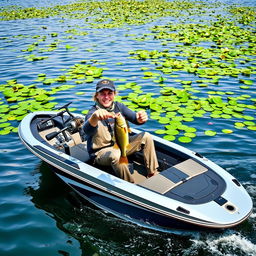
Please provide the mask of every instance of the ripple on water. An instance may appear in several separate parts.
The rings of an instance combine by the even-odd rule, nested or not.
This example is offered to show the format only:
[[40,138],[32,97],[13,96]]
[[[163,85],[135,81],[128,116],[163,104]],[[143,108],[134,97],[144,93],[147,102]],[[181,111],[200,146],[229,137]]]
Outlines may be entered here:
[[207,251],[208,255],[221,255],[219,256],[228,255],[243,255],[254,256],[256,253],[256,245],[242,235],[231,231],[232,232],[226,232],[222,235],[206,235],[206,237],[200,237],[200,239],[191,239],[193,243],[189,249],[186,249],[183,255],[186,256],[191,255],[198,255],[198,251],[202,250]]

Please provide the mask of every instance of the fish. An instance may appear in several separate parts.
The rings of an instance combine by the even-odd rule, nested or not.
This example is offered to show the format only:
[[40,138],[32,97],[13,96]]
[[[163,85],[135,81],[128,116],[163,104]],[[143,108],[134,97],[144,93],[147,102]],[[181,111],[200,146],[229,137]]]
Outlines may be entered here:
[[119,164],[128,164],[128,160],[126,152],[130,145],[129,144],[129,133],[130,129],[125,119],[122,115],[121,113],[117,113],[115,116],[114,132],[115,136],[115,143],[114,148],[119,148],[121,152],[121,155],[119,160]]

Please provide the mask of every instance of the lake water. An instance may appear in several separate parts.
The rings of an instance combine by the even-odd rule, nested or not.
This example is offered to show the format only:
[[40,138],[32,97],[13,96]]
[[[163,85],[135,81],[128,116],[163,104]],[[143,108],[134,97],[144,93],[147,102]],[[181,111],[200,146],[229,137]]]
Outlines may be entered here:
[[[168,234],[145,229],[119,219],[108,214],[81,200],[61,181],[52,173],[48,166],[32,154],[23,146],[16,132],[0,136],[0,255],[6,256],[17,255],[68,255],[72,256],[81,255],[218,255],[256,255],[256,224],[255,203],[253,212],[249,219],[237,227],[224,231],[211,233],[199,232],[174,231]],[[46,74],[47,78],[55,78],[64,74],[74,65],[82,61],[94,66],[103,68],[103,77],[115,79],[118,86],[130,82],[136,82],[144,93],[155,93],[155,98],[160,95],[161,85],[144,77],[144,71],[158,72],[150,59],[138,60],[131,57],[128,52],[138,50],[162,50],[168,48],[169,52],[175,52],[177,43],[169,42],[165,44],[149,35],[153,26],[183,21],[177,17],[162,17],[145,24],[111,28],[98,28],[88,26],[88,20],[80,18],[73,19],[56,17],[0,21],[0,84],[4,84],[9,80],[15,79],[25,85],[35,84],[39,88],[49,90],[57,85],[53,83],[49,85],[36,80],[39,74]],[[254,130],[244,128],[240,129],[234,127],[235,118],[213,118],[206,114],[195,119],[190,125],[197,129],[196,137],[185,146],[204,155],[224,168],[241,182],[255,202],[256,194],[256,143]],[[69,81],[64,84],[75,85],[72,89],[56,92],[54,101],[60,105],[73,101],[72,107],[78,114],[91,106],[97,78],[93,83],[77,83],[78,80]],[[231,91],[237,96],[248,95],[242,99],[255,106],[255,90],[256,82],[253,72],[249,77],[222,76],[218,86],[212,84],[207,87],[196,87],[203,94],[210,90],[223,91]],[[0,6],[18,5],[25,7],[33,7],[72,3],[76,1],[36,1],[2,0]],[[175,71],[172,78],[169,74],[161,75],[166,78],[165,83],[177,88],[182,88],[179,79],[186,81],[199,79],[196,75],[181,71]],[[152,118],[141,128],[152,133],[156,130],[164,128],[163,124]],[[240,89],[239,78],[254,81],[246,90]],[[25,59],[31,54],[49,57],[39,61],[29,61]],[[236,4],[255,7],[255,1],[232,1]],[[222,1],[216,8],[214,14],[225,13],[221,4],[227,4],[231,1]],[[256,117],[254,108],[246,108],[245,114],[253,117],[252,122]],[[190,23],[199,19],[208,19],[208,11],[201,18],[191,14]],[[58,47],[52,51],[40,51],[39,48],[46,49],[53,43],[57,43]],[[255,67],[256,62],[255,55],[250,55],[247,64]],[[79,35],[65,31],[75,29],[88,33],[86,35]],[[35,42],[39,43],[32,52],[24,51]],[[205,130],[213,130],[218,133],[214,136],[206,136]],[[0,92],[1,105],[7,103],[4,95]],[[230,129],[233,133],[223,133],[221,129]],[[210,8],[215,1],[205,1]],[[120,96],[127,95],[127,91],[119,91]],[[18,127],[18,121],[11,121],[14,126]],[[179,144],[185,145],[176,139]]]

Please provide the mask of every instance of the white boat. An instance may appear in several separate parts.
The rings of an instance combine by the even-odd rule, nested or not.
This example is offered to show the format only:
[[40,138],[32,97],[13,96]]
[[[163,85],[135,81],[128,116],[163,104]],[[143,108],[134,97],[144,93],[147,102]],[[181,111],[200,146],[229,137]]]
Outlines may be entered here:
[[[160,167],[159,174],[146,179],[146,173],[141,152],[136,153],[129,158],[132,166],[131,171],[136,183],[130,183],[115,176],[111,169],[93,165],[87,151],[87,144],[76,124],[77,118],[85,118],[81,115],[69,113],[67,103],[59,113],[52,111],[33,112],[27,115],[21,122],[19,126],[19,135],[21,140],[30,151],[44,161],[51,165],[53,170],[59,177],[82,197],[104,210],[124,219],[149,228],[168,232],[175,229],[193,230],[198,229],[226,229],[237,225],[246,220],[251,213],[253,205],[250,197],[239,181],[222,168],[199,154],[181,146],[153,135],[155,146]],[[132,133],[139,134],[140,130],[132,129]]]

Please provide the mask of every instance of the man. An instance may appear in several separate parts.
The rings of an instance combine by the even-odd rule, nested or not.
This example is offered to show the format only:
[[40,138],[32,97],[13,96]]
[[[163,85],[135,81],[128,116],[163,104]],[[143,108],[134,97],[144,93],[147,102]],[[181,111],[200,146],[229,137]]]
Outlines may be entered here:
[[[99,165],[106,166],[111,166],[117,176],[127,181],[134,183],[134,180],[130,172],[127,164],[123,164],[119,162],[121,152],[119,148],[113,147],[114,143],[114,119],[116,113],[121,113],[126,120],[139,125],[145,123],[148,119],[147,113],[144,111],[135,112],[131,110],[122,103],[113,101],[115,100],[116,90],[113,81],[105,79],[98,82],[96,86],[96,92],[94,96],[95,105],[90,109],[86,117],[83,128],[88,138],[87,143],[88,147],[88,151],[91,157],[94,158],[94,162]],[[130,137],[129,142],[130,145],[126,152],[127,156],[137,151],[143,150],[145,165],[148,171],[148,177],[155,175],[157,173],[158,163],[156,156],[154,144],[153,140],[150,134],[146,132],[141,133]]]

